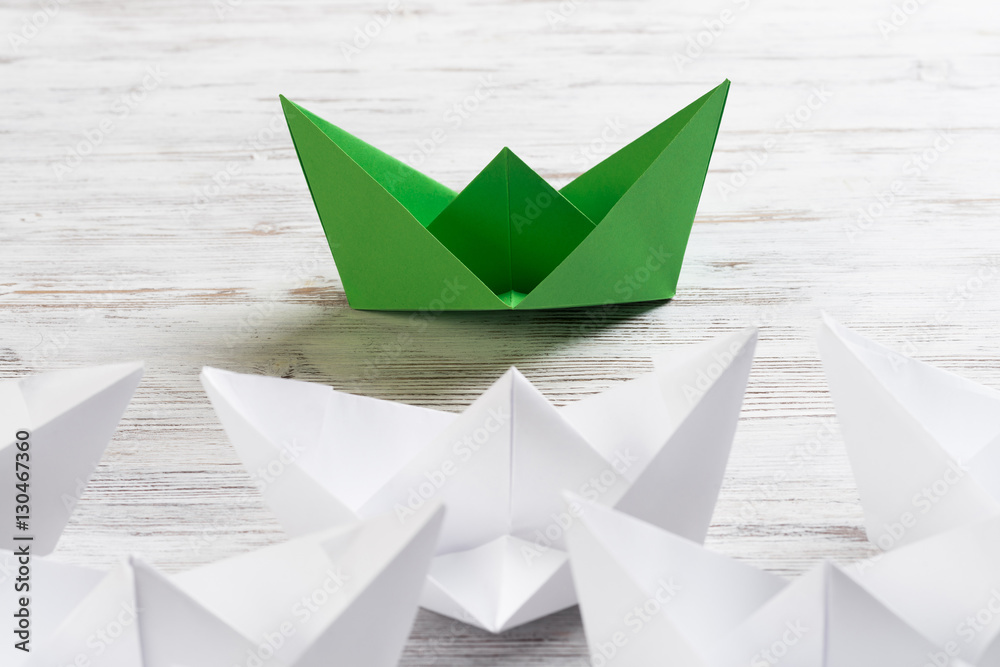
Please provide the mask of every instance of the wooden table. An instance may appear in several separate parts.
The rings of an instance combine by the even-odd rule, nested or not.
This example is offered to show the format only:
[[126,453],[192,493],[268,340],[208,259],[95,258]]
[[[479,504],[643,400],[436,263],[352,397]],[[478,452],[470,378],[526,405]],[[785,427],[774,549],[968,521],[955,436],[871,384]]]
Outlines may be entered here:
[[[343,390],[458,411],[513,363],[559,405],[648,371],[651,352],[756,324],[762,334],[731,461],[707,544],[783,575],[796,575],[823,557],[845,563],[869,553],[857,498],[813,341],[821,309],[885,344],[992,386],[1000,386],[1000,205],[996,188],[1000,164],[1000,12],[986,2],[855,1],[727,0],[713,2],[569,0],[449,2],[265,2],[258,0],[166,0],[125,3],[98,0],[15,1],[0,6],[0,22],[9,31],[0,50],[0,208],[3,263],[0,358],[2,377],[129,359],[146,359],[147,373],[56,554],[67,561],[106,567],[132,551],[173,572],[283,539],[274,518],[257,499],[197,380],[202,365],[330,383]],[[728,77],[734,84],[676,298],[668,303],[573,311],[442,315],[418,331],[406,316],[349,310],[280,113],[281,92],[458,189],[506,144],[558,186]],[[403,665],[583,665],[586,651],[575,608],[497,637],[422,611]]]

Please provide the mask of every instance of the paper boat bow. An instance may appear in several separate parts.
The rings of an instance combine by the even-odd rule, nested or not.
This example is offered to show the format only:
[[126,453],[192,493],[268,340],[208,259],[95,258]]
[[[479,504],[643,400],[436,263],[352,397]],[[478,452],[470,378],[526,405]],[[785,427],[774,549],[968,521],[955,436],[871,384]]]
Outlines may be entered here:
[[262,481],[263,495],[287,530],[296,534],[375,513],[394,512],[405,522],[431,497],[445,501],[449,511],[422,602],[427,608],[497,633],[572,605],[575,599],[566,560],[561,490],[570,489],[699,541],[705,537],[728,457],[756,342],[756,332],[749,330],[675,352],[655,372],[560,409],[553,406],[513,368],[460,415],[340,393],[322,385],[205,369],[201,378],[220,419],[248,470]]
[[836,565],[824,562],[791,583],[711,551],[691,541],[614,510],[567,494],[568,512],[578,518],[568,537],[573,573],[593,663],[629,667],[676,665],[680,667],[737,667],[784,664],[799,667],[916,667],[927,664],[964,666],[892,611],[881,599]]
[[952,655],[959,656],[980,667],[997,667],[1000,663],[1000,515],[935,535],[857,563],[850,570],[855,577],[882,598],[903,618]]
[[679,271],[708,168],[729,87],[727,81],[557,191],[506,148],[459,194],[282,97],[281,102],[297,153],[351,306],[362,310],[451,310],[542,309],[666,299],[674,295]]
[[[24,494],[30,498],[30,512],[18,537],[31,536],[31,552],[35,555],[44,555],[52,552],[78,500],[110,441],[143,373],[141,363],[127,363],[46,373],[14,380],[0,381],[0,428],[5,440],[0,443],[0,483],[4,484],[0,498],[0,515],[11,521],[10,530],[4,530],[0,548],[11,550],[26,543],[13,540],[15,516],[24,514],[15,507],[26,503],[18,500],[17,484],[25,484]],[[19,450],[18,432],[28,432],[27,446]]]
[[[47,667],[73,665],[96,667],[227,667],[234,665],[281,667],[325,667],[332,664],[383,667],[396,666],[409,634],[444,512],[439,505],[403,526],[394,516],[377,517],[361,523],[305,536],[169,577],[136,558],[109,573],[52,563],[42,559],[34,563],[37,584],[32,597],[33,630],[30,654],[3,646],[4,667]],[[6,589],[0,599],[0,609],[8,619],[14,614],[13,597]]]
[[991,389],[883,347],[825,317],[819,333],[819,347],[850,462],[859,489],[869,539],[885,550],[1000,513],[1000,392]]

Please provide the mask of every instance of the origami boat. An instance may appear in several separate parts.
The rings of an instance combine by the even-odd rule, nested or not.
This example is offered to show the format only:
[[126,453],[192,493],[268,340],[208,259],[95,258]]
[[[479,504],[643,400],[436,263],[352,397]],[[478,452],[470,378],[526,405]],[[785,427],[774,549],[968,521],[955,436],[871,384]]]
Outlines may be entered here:
[[339,392],[319,384],[204,368],[201,380],[231,441],[249,472],[259,480],[263,497],[287,531],[295,535],[385,512],[394,512],[402,522],[412,520],[432,498],[446,503],[448,512],[421,602],[425,608],[497,633],[576,604],[564,543],[563,489],[575,491],[696,541],[705,539],[732,444],[756,342],[756,330],[747,329],[697,345],[679,348],[657,360],[655,372],[557,409],[514,368],[507,372],[460,415]]
[[[0,549],[13,550],[28,543],[21,539],[30,535],[31,554],[44,555],[52,552],[90,476],[96,468],[122,417],[143,374],[142,362],[134,362],[52,372],[0,382],[0,426],[5,440],[0,441],[0,451],[7,489],[0,496],[0,515],[9,518],[13,530],[17,506],[22,504],[15,492],[15,473],[27,473],[27,479],[19,478],[26,486],[31,510],[16,537],[12,531],[5,531],[0,543]],[[15,456],[24,466],[15,469]]]
[[[567,493],[567,511],[577,519],[567,539],[584,625],[594,664],[634,667],[673,665],[688,667],[730,667],[786,665],[798,667],[870,667],[936,665],[943,667],[969,667],[946,642],[937,643],[901,616],[879,594],[846,570],[825,561],[790,583],[707,549],[684,538],[607,507]],[[918,610],[938,616],[938,631],[950,614],[936,615],[932,596],[925,598]],[[926,570],[908,570],[908,586],[916,589]],[[984,667],[995,662],[976,662]]]
[[[445,511],[438,505],[415,520],[402,525],[391,514],[305,536],[170,576],[134,557],[108,573],[39,559],[33,562],[31,652],[20,651],[9,644],[0,649],[0,663],[7,667],[46,667],[74,665],[93,667],[229,667],[233,665],[280,667],[322,667],[333,665],[396,666],[414,622],[418,601]],[[11,619],[16,607],[13,590],[0,593],[0,612]],[[11,555],[0,552],[0,566],[11,560]]]
[[283,109],[298,156],[351,307],[372,310],[485,310],[558,308],[668,299],[674,296],[680,268],[712,154],[729,87],[728,80],[557,191],[506,147],[459,194],[281,96]]
[[887,550],[1000,514],[1000,392],[898,353],[865,338],[825,316],[818,337],[820,353],[864,512],[868,538],[882,549]]
[[856,578],[926,636],[948,650],[949,655],[956,655],[980,667],[995,667],[1000,664],[1000,515],[931,536],[855,564],[850,570]]

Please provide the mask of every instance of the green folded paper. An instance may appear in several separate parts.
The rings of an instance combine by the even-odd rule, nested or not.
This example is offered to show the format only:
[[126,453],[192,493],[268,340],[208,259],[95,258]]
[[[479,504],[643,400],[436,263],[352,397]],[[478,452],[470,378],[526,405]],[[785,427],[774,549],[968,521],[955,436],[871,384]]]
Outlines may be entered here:
[[682,260],[703,186],[730,84],[728,80],[557,191],[506,147],[459,194],[281,96],[282,105],[297,153],[351,307],[374,310],[442,310],[544,309],[668,299],[674,296]]

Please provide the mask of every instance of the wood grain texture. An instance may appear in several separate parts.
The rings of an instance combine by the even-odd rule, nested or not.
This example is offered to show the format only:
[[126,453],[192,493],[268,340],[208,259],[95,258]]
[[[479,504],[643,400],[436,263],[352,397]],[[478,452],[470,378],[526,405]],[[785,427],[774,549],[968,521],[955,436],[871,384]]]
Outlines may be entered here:
[[[754,323],[762,338],[708,545],[781,574],[796,575],[823,557],[845,562],[868,554],[857,497],[815,349],[814,334],[821,308],[875,340],[1000,388],[1000,209],[996,176],[1000,171],[1000,13],[987,1],[905,3],[914,13],[893,15],[894,2],[757,0],[575,0],[404,2],[392,13],[387,2],[280,2],[273,0],[13,1],[0,5],[0,89],[0,239],[0,375],[5,377],[126,359],[146,359],[147,373],[56,554],[65,561],[104,566],[133,551],[172,572],[274,542],[283,534],[250,485],[196,378],[202,365],[323,382],[352,392],[458,411],[512,363],[560,405],[647,371],[650,354],[665,346],[698,341]],[[444,314],[427,320],[349,310],[280,114],[280,92],[459,189],[505,144],[558,186],[727,77],[734,82],[676,298],[668,303],[537,313]],[[570,610],[496,637],[422,611],[402,665],[583,665],[586,653],[577,611]],[[390,19],[360,52],[344,55],[359,28]]]

